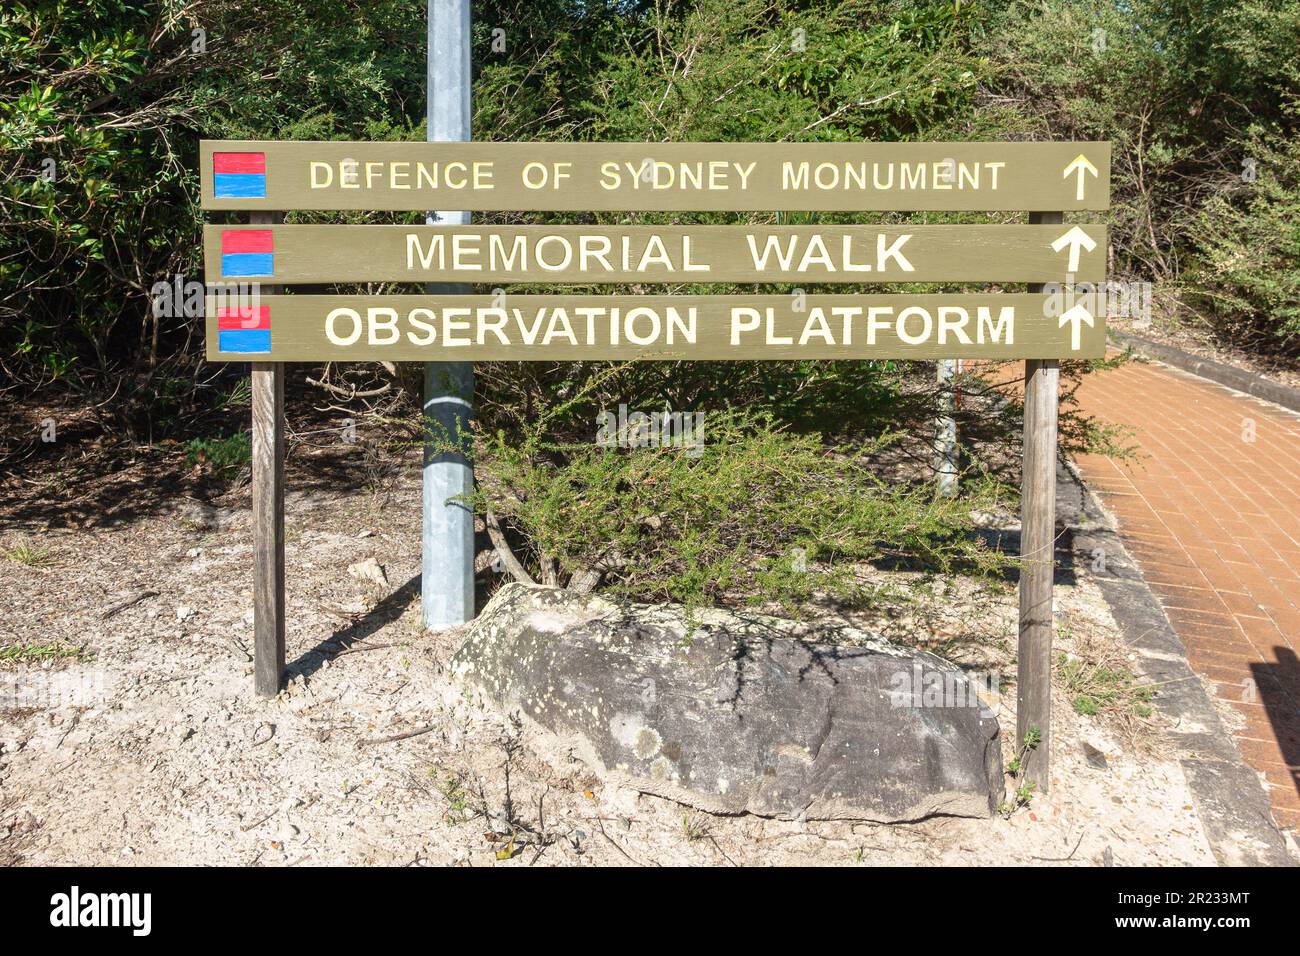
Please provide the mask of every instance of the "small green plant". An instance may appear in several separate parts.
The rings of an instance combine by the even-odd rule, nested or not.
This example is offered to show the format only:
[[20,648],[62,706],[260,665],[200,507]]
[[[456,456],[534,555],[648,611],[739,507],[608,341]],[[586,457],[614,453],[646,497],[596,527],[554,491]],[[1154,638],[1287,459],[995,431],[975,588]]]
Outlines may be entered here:
[[224,438],[195,438],[185,447],[187,461],[192,467],[206,469],[221,479],[230,480],[251,462],[251,434],[247,431],[241,431]]
[[1094,662],[1062,653],[1058,659],[1058,668],[1075,712],[1083,716],[1096,717],[1109,712],[1127,712],[1139,717],[1149,717],[1152,712],[1151,702],[1154,697],[1154,687],[1141,683],[1128,668],[1106,661]]
[[32,567],[43,567],[53,563],[54,559],[53,549],[46,547],[32,544],[29,540],[24,538],[11,548],[3,552],[6,559]]
[[229,390],[218,395],[215,401],[215,405],[218,410],[226,411],[247,407],[251,404],[252,392],[251,380],[247,378],[240,378]]
[[695,843],[708,837],[709,833],[708,823],[701,815],[688,813],[683,815],[682,820],[683,833],[688,843]]
[[[451,826],[456,826],[467,821],[473,817],[470,801],[470,794],[464,788],[460,780],[454,775],[449,773],[440,787],[440,791],[448,806],[444,819]],[[431,777],[439,774],[437,768],[431,767],[430,772]]]
[[1025,756],[1041,744],[1042,736],[1039,728],[1031,726],[1026,732],[1014,757],[1009,761],[1007,771],[1015,786],[1013,792],[1014,798],[1011,802],[1003,801],[998,808],[998,813],[1009,818],[1016,810],[1030,805],[1035,788],[1035,784],[1023,778]]
[[83,648],[69,644],[61,639],[43,643],[29,642],[0,646],[0,661],[20,664],[58,660],[77,660],[89,657]]

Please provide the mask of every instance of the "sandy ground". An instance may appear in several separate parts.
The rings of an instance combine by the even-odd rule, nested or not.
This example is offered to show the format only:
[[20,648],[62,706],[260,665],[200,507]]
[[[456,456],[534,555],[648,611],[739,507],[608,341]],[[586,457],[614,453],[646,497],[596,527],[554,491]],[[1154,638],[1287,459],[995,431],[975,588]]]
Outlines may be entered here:
[[[780,822],[751,817],[710,817],[658,798],[605,788],[575,759],[562,755],[450,680],[445,669],[461,632],[421,633],[418,624],[419,473],[407,465],[394,478],[390,493],[317,491],[289,495],[287,526],[290,687],[272,702],[251,693],[251,545],[247,493],[231,495],[212,511],[183,500],[121,525],[41,532],[32,540],[53,550],[47,565],[0,562],[0,645],[60,640],[85,649],[81,659],[38,665],[0,661],[0,860],[10,864],[391,864],[531,865],[976,864],[1177,865],[1214,863],[1180,768],[1152,724],[1138,744],[1057,702],[1051,791],[1009,816],[985,820],[938,818],[905,825]],[[974,607],[955,588],[951,615],[927,623],[938,646],[958,640],[972,617],[1001,642],[1004,667],[1016,616],[1013,589]],[[1114,639],[1114,623],[1085,570],[1073,584],[1057,586],[1057,604],[1067,635]],[[373,556],[387,570],[387,586],[348,575],[348,566]],[[1007,739],[1014,724],[1014,688],[993,701]],[[1086,759],[1083,738],[1108,752],[1104,770]],[[143,592],[149,595],[106,618],[107,610]],[[18,535],[6,532],[0,545],[12,547]]]

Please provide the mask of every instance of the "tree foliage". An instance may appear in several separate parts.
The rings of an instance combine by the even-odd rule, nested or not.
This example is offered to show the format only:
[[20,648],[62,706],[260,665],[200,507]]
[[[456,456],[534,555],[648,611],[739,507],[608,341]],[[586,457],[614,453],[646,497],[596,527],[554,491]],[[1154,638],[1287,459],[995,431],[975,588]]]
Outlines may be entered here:
[[[1113,240],[1117,275],[1160,283],[1170,303],[1188,303],[1226,341],[1295,353],[1296,118],[1285,97],[1297,88],[1300,0],[881,0],[582,2],[508,0],[474,5],[476,139],[787,140],[1102,138],[1115,142]],[[154,315],[150,290],[176,275],[200,279],[196,161],[199,138],[423,138],[425,63],[423,7],[401,0],[10,0],[0,10],[0,371],[30,388],[51,384],[104,398],[112,422],[134,434],[198,405],[216,374],[202,362],[200,325],[194,316]],[[796,366],[740,373],[782,404],[830,387],[855,400],[893,394],[896,368],[862,363],[828,372]],[[635,373],[625,384],[632,399],[719,392],[719,373],[684,365]],[[539,377],[488,370],[483,406],[505,408],[510,396],[534,386],[556,392],[581,386],[581,367]],[[1241,179],[1248,159],[1255,159],[1256,181]]]
[[477,451],[489,467],[476,501],[480,511],[493,508],[517,530],[527,549],[524,557],[536,578],[571,586],[585,575],[604,575],[609,589],[641,598],[678,601],[690,607],[729,598],[758,603],[777,601],[793,611],[819,592],[853,604],[868,597],[853,567],[860,561],[906,562],[933,572],[966,571],[989,575],[1004,569],[1010,561],[970,533],[970,508],[997,502],[997,486],[986,482],[964,500],[936,498],[926,486],[889,485],[860,464],[861,447],[835,447],[813,432],[795,433],[767,414],[734,408],[703,416],[693,442],[651,446],[632,429],[616,442],[561,444],[549,436],[550,415],[516,433],[484,434]]

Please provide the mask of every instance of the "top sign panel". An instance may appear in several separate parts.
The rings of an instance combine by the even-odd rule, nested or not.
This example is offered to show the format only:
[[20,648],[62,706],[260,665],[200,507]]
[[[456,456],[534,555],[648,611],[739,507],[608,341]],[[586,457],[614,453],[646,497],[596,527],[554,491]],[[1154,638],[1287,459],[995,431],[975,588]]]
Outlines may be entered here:
[[201,143],[202,208],[214,210],[296,210],[731,211],[782,210],[833,211],[915,211],[938,210],[1031,211],[1108,209],[1110,188],[1110,143],[1098,142],[932,143],[472,143],[205,141]]

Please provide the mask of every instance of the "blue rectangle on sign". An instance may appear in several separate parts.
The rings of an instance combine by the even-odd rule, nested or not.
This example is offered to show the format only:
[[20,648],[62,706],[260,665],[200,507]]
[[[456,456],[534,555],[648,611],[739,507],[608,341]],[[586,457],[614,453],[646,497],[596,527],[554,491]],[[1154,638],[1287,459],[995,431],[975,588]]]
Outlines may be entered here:
[[273,276],[273,253],[230,253],[222,255],[222,273],[223,277],[264,276]]
[[266,175],[249,173],[215,173],[213,181],[215,198],[266,198]]
[[219,330],[219,351],[225,353],[269,353],[271,349],[271,333],[269,329]]

